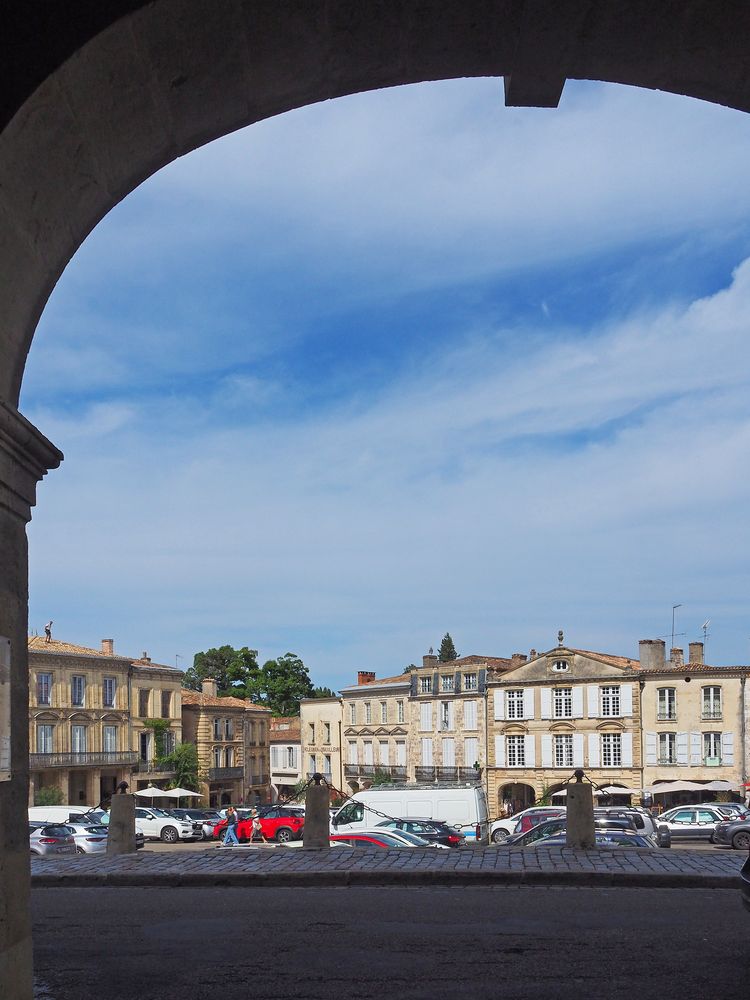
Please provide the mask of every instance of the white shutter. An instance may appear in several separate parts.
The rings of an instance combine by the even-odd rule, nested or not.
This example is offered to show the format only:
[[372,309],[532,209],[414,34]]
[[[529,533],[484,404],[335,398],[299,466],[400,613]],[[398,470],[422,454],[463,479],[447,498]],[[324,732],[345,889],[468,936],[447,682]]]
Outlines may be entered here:
[[589,767],[592,768],[600,768],[600,752],[599,733],[589,733],[588,745]]
[[572,686],[572,718],[584,718],[583,701],[583,688],[580,686]]
[[656,732],[648,732],[644,735],[646,736],[645,749],[646,764],[656,766],[658,757],[657,748],[658,739]]
[[495,766],[499,768],[505,768],[505,738],[502,736],[495,736]]
[[543,768],[552,768],[553,764],[552,745],[552,736],[548,734],[543,734],[541,737],[541,760]]
[[478,739],[474,737],[464,739],[464,767],[473,767],[475,762],[479,762],[478,753]]
[[420,706],[420,731],[430,731],[432,728],[432,707],[430,702],[423,702]]
[[621,752],[622,766],[630,769],[633,765],[633,736],[631,732],[623,732],[621,735]]
[[[699,732],[694,732],[690,734],[690,763],[693,767],[702,765],[703,754],[702,753],[702,734]],[[681,762],[678,755],[678,763],[688,763],[687,759]],[[685,756],[687,756],[687,748],[685,748]],[[688,734],[681,734],[686,737]]]
[[505,692],[501,689],[496,689],[494,692],[494,716],[495,720],[504,720],[505,716],[504,709],[504,700]]
[[632,685],[626,684],[621,686],[621,717],[632,717],[633,713],[633,694]]
[[448,705],[448,729],[451,731],[455,729],[454,720],[454,702],[449,700]]
[[688,734],[678,732],[676,735],[676,751],[677,763],[683,765],[688,765]]
[[476,701],[468,701],[464,703],[464,728],[467,730],[473,730],[477,729],[477,705]]
[[421,745],[422,743],[422,766],[433,766],[433,743],[431,738],[422,738]]
[[442,741],[442,763],[444,767],[455,767],[455,743],[453,738],[444,738]]
[[599,687],[596,685],[587,685],[587,712],[588,718],[594,719],[599,717]]
[[526,720],[532,720],[535,718],[534,689],[525,689],[523,694],[524,710],[523,718]]
[[575,733],[573,736],[573,764],[574,768],[584,768],[584,735],[580,733]]
[[551,688],[540,688],[541,708],[540,719],[551,719],[552,715],[552,705],[551,707],[552,695]]
[[722,733],[721,740],[721,761],[722,765],[734,765],[733,733]]
[[535,739],[533,735],[527,735],[524,737],[525,759],[525,766],[531,768],[536,767],[535,752]]

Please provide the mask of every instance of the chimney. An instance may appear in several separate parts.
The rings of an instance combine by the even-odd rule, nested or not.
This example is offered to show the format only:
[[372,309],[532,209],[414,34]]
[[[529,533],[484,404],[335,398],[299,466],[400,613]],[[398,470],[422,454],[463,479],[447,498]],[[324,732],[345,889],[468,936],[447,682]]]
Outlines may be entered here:
[[527,660],[527,655],[523,653],[513,653],[511,657],[511,662],[510,669],[513,669],[528,661]]
[[202,681],[202,694],[212,697],[216,697],[218,692],[217,689],[217,681],[212,678],[207,678]]
[[438,655],[433,653],[432,647],[430,647],[428,654],[423,655],[423,667],[436,668],[438,664],[439,660]]
[[683,663],[684,653],[682,648],[675,648],[670,649],[670,665],[675,668],[682,668],[684,664]]
[[698,641],[689,643],[689,663],[694,664],[704,664],[704,646],[703,642]]
[[642,669],[663,669],[665,666],[665,641],[656,639],[658,640],[639,640],[639,656]]
[[110,656],[114,656],[114,646],[113,639],[101,639],[101,650],[102,654]]
[[370,684],[374,682],[376,678],[375,672],[367,671],[358,671],[357,678],[357,685],[365,685]]

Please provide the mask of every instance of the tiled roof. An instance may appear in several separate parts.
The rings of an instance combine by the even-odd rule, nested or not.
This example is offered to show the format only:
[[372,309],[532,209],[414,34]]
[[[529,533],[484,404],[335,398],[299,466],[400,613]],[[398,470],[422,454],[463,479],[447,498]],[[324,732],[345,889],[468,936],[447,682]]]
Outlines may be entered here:
[[[102,651],[82,646],[53,639],[49,642],[42,636],[32,636],[28,638],[28,649],[38,652],[53,653],[71,655],[80,655],[112,658],[114,655]],[[127,657],[115,655],[115,658],[124,659],[128,659]]]
[[270,712],[270,710],[264,706],[256,705],[241,699],[228,696],[224,697],[208,695],[195,691],[183,688],[181,693],[183,706],[234,708],[240,708],[242,709],[251,708],[266,712]]

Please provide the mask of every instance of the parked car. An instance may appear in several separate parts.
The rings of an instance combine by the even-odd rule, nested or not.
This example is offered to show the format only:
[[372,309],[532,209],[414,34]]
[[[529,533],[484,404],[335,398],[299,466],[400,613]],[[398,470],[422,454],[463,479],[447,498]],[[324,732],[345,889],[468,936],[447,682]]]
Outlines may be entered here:
[[[280,843],[287,843],[303,836],[304,824],[304,816],[297,811],[283,806],[272,806],[262,814],[258,816],[264,837],[268,840],[275,840]],[[250,842],[252,838],[252,816],[238,820],[236,831],[238,840]],[[213,837],[217,839],[223,837],[226,826],[226,819],[223,819],[213,827]]]
[[394,831],[376,830],[358,830],[340,834],[330,834],[330,846],[335,846],[339,844],[355,848],[365,849],[392,848],[409,848],[414,846],[395,835]]
[[490,840],[494,843],[500,843],[508,836],[514,833],[519,824],[523,822],[525,817],[533,815],[539,817],[537,823],[543,819],[563,815],[565,811],[564,807],[554,806],[538,806],[523,810],[511,817],[497,819],[490,825]]
[[465,845],[465,835],[461,832],[440,821],[426,819],[411,818],[405,819],[383,820],[375,825],[376,830],[382,828],[402,833],[406,832],[416,835],[425,841],[448,847],[460,847]]
[[[595,832],[595,847],[609,849],[624,848],[637,848],[658,850],[659,848],[654,838],[636,833],[632,831],[620,830],[603,830]],[[533,848],[562,847],[566,846],[566,839],[564,835],[557,834],[535,842],[529,846]]]
[[38,826],[29,824],[29,837],[30,853],[37,856],[47,856],[74,855],[76,851],[76,844],[72,832],[67,826],[57,825],[46,825]]
[[702,839],[713,843],[717,826],[724,821],[723,815],[713,808],[701,806],[688,807],[682,806],[671,809],[659,816],[659,823],[665,825],[669,828],[673,840],[689,840]]
[[719,845],[724,846],[728,846],[740,850],[750,850],[750,819],[743,819],[741,820],[726,820],[718,824],[715,830],[714,837],[714,842]]

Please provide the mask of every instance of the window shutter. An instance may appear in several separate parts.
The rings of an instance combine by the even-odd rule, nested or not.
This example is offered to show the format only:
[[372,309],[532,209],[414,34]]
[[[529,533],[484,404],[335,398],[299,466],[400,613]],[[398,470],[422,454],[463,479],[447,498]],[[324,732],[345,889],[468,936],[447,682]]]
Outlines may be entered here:
[[584,735],[576,732],[573,736],[573,766],[576,768],[584,768]]
[[540,706],[541,710],[540,715],[541,719],[551,719],[552,715],[551,702],[552,695],[551,692],[551,688],[540,688]]
[[599,687],[596,685],[587,685],[587,712],[588,718],[599,718]]
[[721,740],[721,761],[722,765],[734,765],[733,733],[729,733],[722,733]]
[[534,688],[528,688],[524,690],[523,696],[524,708],[524,720],[533,720],[535,717],[534,694]]
[[658,740],[656,732],[648,732],[644,735],[646,736],[645,749],[646,765],[657,765],[657,744]]
[[532,735],[527,735],[524,737],[525,757],[525,766],[531,768],[536,767],[535,756],[535,737]]
[[420,705],[420,727],[421,731],[430,731],[432,728],[432,707],[430,703],[426,702]]
[[621,752],[622,766],[630,769],[633,765],[633,736],[631,732],[623,732],[621,735]]
[[584,718],[583,703],[583,688],[580,686],[572,686],[572,718]]
[[600,754],[599,733],[591,733],[590,732],[588,742],[589,767],[594,768],[600,768]]
[[[703,756],[702,749],[702,734],[699,732],[694,732],[690,734],[690,764],[699,766],[702,765]],[[685,756],[687,757],[687,746],[685,749]],[[678,763],[684,763],[679,760],[678,755]],[[683,734],[686,738],[688,734]],[[684,762],[688,763],[687,758]]]
[[549,734],[542,734],[541,739],[541,759],[543,768],[550,768],[553,766],[552,743],[552,736]]
[[448,729],[452,731],[455,729],[454,720],[454,702],[449,700],[448,705]]
[[676,755],[678,764],[687,765],[688,763],[688,734],[678,732],[676,735]]
[[494,692],[494,720],[504,720],[505,716],[504,711],[504,699],[505,693],[503,689],[496,689]]
[[505,768],[505,738],[502,736],[495,736],[495,766],[498,768]]
[[633,713],[633,706],[632,685],[628,684],[621,685],[621,717],[632,717]]

